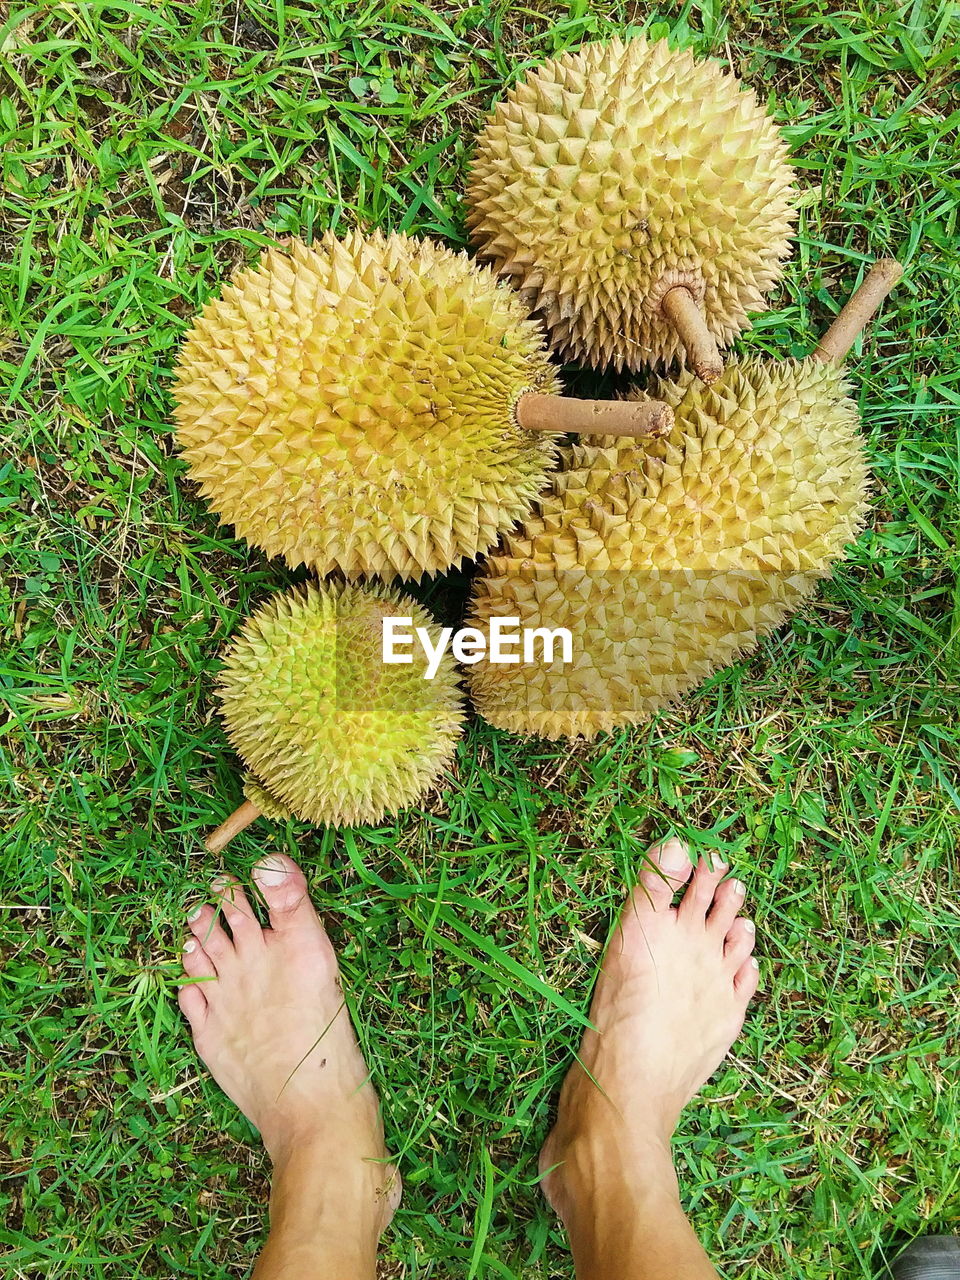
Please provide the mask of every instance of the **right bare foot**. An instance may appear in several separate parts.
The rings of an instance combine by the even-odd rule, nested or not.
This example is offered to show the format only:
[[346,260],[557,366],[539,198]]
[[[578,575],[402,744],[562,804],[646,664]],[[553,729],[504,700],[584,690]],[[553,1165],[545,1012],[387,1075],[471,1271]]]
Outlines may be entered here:
[[681,1111],[718,1066],[741,1030],[748,1003],[757,988],[758,969],[751,957],[755,938],[754,925],[738,915],[744,903],[743,886],[736,880],[723,881],[727,866],[700,861],[678,907],[670,905],[676,890],[691,878],[692,867],[685,847],[676,839],[650,850],[655,865],[646,867],[625,906],[603,962],[589,1016],[595,1030],[585,1032],[578,1062],[570,1069],[561,1091],[557,1121],[540,1154],[543,1188],[551,1205],[565,1221],[574,1202],[602,1196],[609,1180],[640,1187],[655,1177],[675,1188],[669,1142]]
[[334,951],[311,903],[303,874],[291,859],[279,855],[262,860],[253,876],[269,912],[270,928],[262,928],[244,892],[231,876],[216,879],[212,895],[218,906],[200,906],[187,918],[192,937],[185,943],[183,961],[186,977],[197,980],[180,988],[179,1003],[190,1024],[197,1051],[223,1090],[259,1130],[279,1176],[296,1161],[298,1182],[305,1179],[304,1169],[319,1181],[322,1201],[334,1204],[378,1237],[389,1221],[399,1199],[399,1178],[387,1161],[378,1103],[344,1003]]

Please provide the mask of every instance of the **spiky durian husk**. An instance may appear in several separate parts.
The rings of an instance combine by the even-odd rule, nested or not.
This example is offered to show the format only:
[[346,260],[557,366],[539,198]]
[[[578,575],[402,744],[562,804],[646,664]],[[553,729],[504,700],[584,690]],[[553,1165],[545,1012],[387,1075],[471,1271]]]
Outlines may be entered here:
[[506,286],[465,256],[431,242],[354,233],[342,241],[328,233],[312,248],[298,241],[267,251],[256,267],[242,270],[194,322],[180,353],[175,389],[178,436],[193,477],[221,520],[271,555],[325,574],[401,576],[418,579],[485,551],[529,509],[556,459],[552,437],[519,429],[513,408],[524,391],[552,392],[559,388],[538,327]]
[[702,304],[707,324],[720,345],[726,345],[748,325],[747,313],[764,309],[764,296],[781,276],[796,212],[786,145],[754,94],[714,62],[696,62],[690,53],[640,39],[589,44],[548,62],[515,86],[498,106],[480,137],[468,184],[468,223],[479,253],[515,283],[530,308],[543,314],[553,344],[571,357],[592,365],[631,369],[684,357],[675,332],[659,311],[662,297],[674,285],[686,284]]
[[858,416],[837,368],[814,361],[770,363],[752,359],[728,364],[722,377],[708,389],[691,374],[653,389],[675,409],[675,429],[661,442],[593,437],[565,451],[562,467],[539,510],[488,562],[474,589],[471,624],[485,631],[492,616],[517,617],[524,628],[568,628],[572,634],[573,663],[492,665],[488,661],[466,668],[470,691],[479,713],[498,728],[546,738],[583,737],[642,722],[754,646],[807,597],[861,528],[867,512],[868,473],[858,429]]
[[283,804],[251,773],[247,773],[244,778],[243,787],[244,798],[255,805],[262,815],[272,821],[281,822],[289,820],[293,815],[289,808]]
[[277,596],[251,617],[231,645],[217,686],[228,737],[275,807],[283,807],[304,820],[330,825],[374,822],[416,801],[438,778],[453,756],[463,717],[455,664],[447,654],[433,680],[425,679],[423,651],[415,644],[412,664],[390,666],[382,662],[382,620],[388,616],[411,617],[413,627],[427,627],[435,644],[440,630],[416,601],[383,587],[324,584]]

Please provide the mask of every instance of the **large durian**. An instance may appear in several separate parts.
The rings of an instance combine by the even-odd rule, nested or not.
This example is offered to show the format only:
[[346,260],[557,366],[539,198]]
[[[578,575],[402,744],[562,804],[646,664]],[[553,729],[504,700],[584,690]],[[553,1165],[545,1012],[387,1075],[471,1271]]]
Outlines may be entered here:
[[795,217],[793,178],[784,141],[752,91],[715,63],[638,38],[588,44],[545,63],[516,85],[498,105],[479,138],[468,186],[468,224],[479,253],[515,284],[529,307],[543,315],[552,343],[568,356],[591,365],[631,370],[684,357],[705,381],[720,375],[719,351],[748,325],[748,312],[764,309],[764,296],[779,280]]
[[[486,550],[529,509],[556,460],[552,431],[567,430],[566,418],[549,412],[558,383],[540,331],[511,291],[464,255],[428,241],[354,233],[341,240],[328,233],[313,248],[294,239],[287,249],[273,248],[206,305],[184,341],[175,375],[177,433],[192,476],[222,521],[271,555],[325,574],[419,577],[443,570]],[[661,430],[669,419],[661,417],[645,426]],[[556,400],[563,413],[580,403]]]
[[[848,397],[839,360],[862,320],[865,287],[812,357],[801,361],[732,360],[710,388],[689,372],[657,389],[675,411],[675,428],[668,438],[653,442],[585,440],[567,450],[551,491],[521,532],[508,536],[475,585],[470,625],[486,631],[492,617],[518,618],[521,627],[551,630],[563,627],[571,632],[573,660],[495,665],[486,660],[467,669],[470,690],[478,712],[495,726],[528,736],[593,738],[600,732],[642,722],[752,647],[809,596],[862,526],[867,514],[868,473],[854,404]],[[888,272],[869,311],[899,275],[897,264],[880,264]]]
[[293,815],[318,824],[336,825],[373,822],[417,801],[436,781],[452,759],[464,716],[455,663],[447,653],[433,679],[424,678],[426,660],[415,644],[411,663],[387,665],[383,660],[383,618],[402,616],[428,631],[435,646],[440,632],[430,615],[414,600],[379,585],[324,584],[277,595],[251,617],[228,649],[217,687],[227,736],[250,771],[245,781],[246,804],[206,842],[214,852],[259,814],[278,819]]

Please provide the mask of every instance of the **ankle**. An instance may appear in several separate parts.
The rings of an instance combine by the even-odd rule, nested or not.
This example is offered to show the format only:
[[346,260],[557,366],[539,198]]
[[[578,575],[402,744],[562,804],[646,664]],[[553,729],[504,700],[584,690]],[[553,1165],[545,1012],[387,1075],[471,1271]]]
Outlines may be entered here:
[[271,1193],[271,1219],[274,1227],[282,1222],[288,1234],[295,1234],[300,1230],[315,1238],[318,1233],[355,1240],[363,1253],[373,1249],[390,1220],[395,1199],[391,1195],[397,1175],[395,1169],[384,1161],[345,1154],[326,1134],[305,1136],[278,1154],[270,1153],[274,1168]]
[[[670,1153],[657,1141],[642,1156],[635,1148],[619,1166],[602,1167],[593,1160],[573,1162],[557,1208],[568,1237],[577,1276],[599,1280],[613,1276],[676,1275],[703,1280],[716,1276],[712,1268],[677,1266],[679,1258],[701,1253],[684,1214]],[[675,1245],[682,1240],[684,1247],[678,1256]]]
[[320,1123],[294,1122],[284,1117],[277,1117],[274,1123],[264,1123],[260,1129],[261,1139],[273,1166],[275,1178],[286,1170],[288,1166],[304,1159],[320,1162],[325,1160],[324,1150],[331,1146],[330,1135]]
[[669,1142],[654,1132],[647,1134],[627,1133],[609,1130],[606,1134],[596,1131],[579,1134],[554,1150],[544,1149],[544,1168],[557,1167],[544,1175],[544,1188],[551,1203],[569,1229],[575,1221],[587,1219],[594,1222],[635,1212],[640,1205],[653,1203],[679,1205],[679,1190]]

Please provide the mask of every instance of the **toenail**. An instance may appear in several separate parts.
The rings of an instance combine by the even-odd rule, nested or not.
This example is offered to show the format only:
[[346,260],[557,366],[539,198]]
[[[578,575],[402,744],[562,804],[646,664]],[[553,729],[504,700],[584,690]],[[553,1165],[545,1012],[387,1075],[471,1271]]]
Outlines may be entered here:
[[203,910],[203,904],[198,904],[188,909],[187,919],[188,923],[191,923],[198,919]]
[[751,966],[755,969],[759,969],[759,961],[755,958],[751,958]]
[[281,884],[290,874],[285,864],[275,857],[267,857],[256,865],[253,872],[254,877],[263,887],[275,887]]
[[190,939],[185,942],[183,949],[183,954],[189,954],[196,950],[197,944],[195,940]]
[[746,886],[744,882],[736,878],[733,882],[733,892],[738,896],[744,896],[746,892]]
[[679,839],[672,837],[660,845],[656,860],[661,870],[667,873],[679,873],[689,866],[690,860],[686,849]]
[[211,885],[214,891],[219,892],[226,888],[230,882],[225,875],[219,875],[212,880]]
[[743,927],[748,933],[753,934],[756,932],[756,927],[754,923],[750,920],[743,920]]

